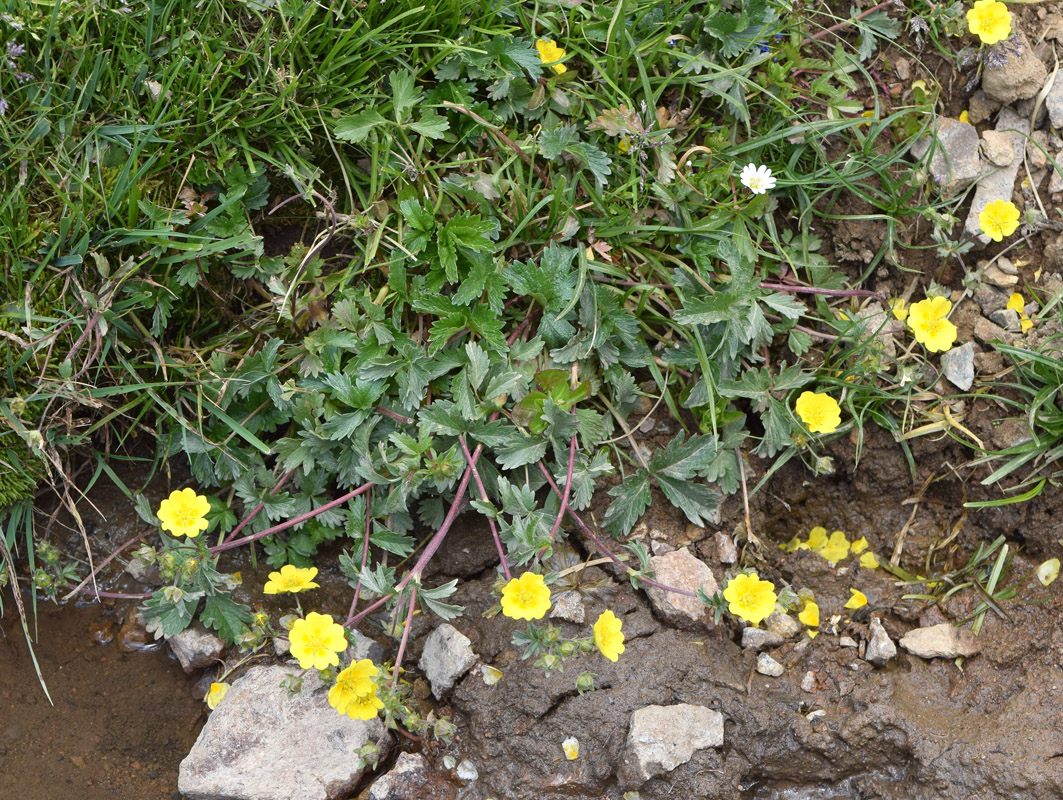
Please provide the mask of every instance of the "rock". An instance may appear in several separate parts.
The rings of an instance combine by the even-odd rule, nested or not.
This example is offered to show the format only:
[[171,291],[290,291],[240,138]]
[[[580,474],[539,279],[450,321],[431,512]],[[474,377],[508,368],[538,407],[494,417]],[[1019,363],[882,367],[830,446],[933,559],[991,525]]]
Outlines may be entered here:
[[785,671],[783,665],[766,653],[760,653],[757,659],[755,668],[758,673],[771,677],[779,677],[783,675]]
[[1059,152],[1055,154],[1055,160],[1059,167],[1053,167],[1051,177],[1049,183],[1049,191],[1052,195],[1063,191],[1063,163],[1063,152]]
[[[934,136],[937,141],[929,166],[930,175],[943,195],[951,195],[971,184],[984,171],[979,155],[979,144],[978,133],[973,125],[949,118],[940,117]],[[933,143],[929,137],[916,142],[911,149],[912,155],[921,160]]]
[[972,96],[968,104],[968,114],[970,124],[975,125],[979,124],[987,120],[997,111],[1002,107],[998,101],[988,98],[980,88]]
[[183,670],[189,674],[195,671],[212,665],[218,660],[225,648],[224,642],[200,624],[196,624],[168,639],[172,651],[177,658]]
[[926,659],[939,657],[944,658],[968,657],[977,654],[982,649],[970,630],[957,628],[947,622],[929,627],[917,628],[910,631],[900,640],[900,646],[912,654]]
[[787,637],[780,634],[771,632],[767,630],[752,627],[748,627],[743,630],[741,643],[743,648],[755,650],[755,652],[780,646],[787,641]]
[[1063,76],[1056,72],[1051,88],[1044,99],[1044,104],[1048,112],[1052,127],[1058,129],[1063,127]]
[[985,61],[985,66],[982,77],[982,89],[987,97],[1007,106],[1017,100],[1035,97],[1044,85],[1048,74],[1045,65],[1036,57],[1025,35],[1017,32],[1007,40],[1006,60],[995,58],[991,55]]
[[840,647],[853,648],[858,648],[858,643],[852,637],[848,636],[840,636],[838,642]]
[[[364,771],[352,754],[369,742],[381,742],[386,754],[391,739],[379,717],[365,722],[340,715],[327,703],[327,689],[315,672],[276,666],[254,667],[232,685],[223,702],[210,715],[189,755],[181,762],[177,789],[189,800],[288,800],[295,797],[308,800],[329,800],[347,795],[355,788]],[[293,680],[302,687],[294,694],[288,690]]]
[[119,650],[123,652],[134,652],[158,648],[159,645],[152,634],[147,631],[144,618],[139,609],[133,609],[128,614],[116,636]]
[[1017,313],[1014,309],[999,309],[989,315],[991,321],[1005,329],[1019,329],[1019,317]]
[[1028,422],[1024,419],[1010,418],[1000,421],[993,429],[991,440],[1000,450],[1009,449],[1031,441],[1032,437],[1030,433]]
[[[1018,275],[1019,273],[1018,269],[1011,260],[1005,257],[999,257],[996,261],[996,265],[1000,270],[1002,272],[1008,275]],[[1037,134],[1039,131],[1035,131]]]
[[1014,160],[1015,155],[1010,138],[1005,134],[995,131],[986,131],[982,134],[981,151],[983,156],[992,164],[998,166],[1006,166]]
[[897,654],[897,648],[883,627],[878,617],[872,617],[870,624],[871,639],[868,643],[864,657],[868,662],[878,667],[882,667]]
[[375,664],[380,664],[384,656],[384,649],[382,645],[359,631],[355,629],[349,632],[349,636],[353,640],[352,651],[352,660],[370,659]]
[[980,374],[994,374],[1003,370],[1004,366],[1004,360],[1002,354],[995,350],[990,352],[975,354],[975,364],[977,369]]
[[574,591],[566,591],[558,596],[553,605],[549,614],[550,618],[557,618],[577,624],[584,624],[586,616],[585,606],[578,592]]
[[705,707],[686,704],[667,706],[650,705],[635,711],[632,716],[621,767],[616,777],[622,787],[637,788],[654,776],[669,772],[690,760],[695,751],[722,746],[724,739],[723,718],[720,713]]
[[471,647],[471,641],[448,623],[441,623],[426,639],[419,665],[431,684],[433,695],[439,700],[476,663],[477,657]]
[[808,693],[812,693],[816,691],[816,682],[815,673],[812,671],[807,671],[804,676],[801,682],[800,687],[802,690]]
[[880,347],[885,354],[891,358],[896,356],[897,348],[895,336],[903,335],[905,324],[896,318],[890,309],[886,309],[879,301],[871,301],[856,312],[856,318],[863,324],[863,336],[873,335],[875,344]]
[[[1011,200],[1017,175],[1022,162],[1022,158],[1014,158],[1010,164],[999,168],[979,179],[970,211],[965,223],[965,231],[969,236],[976,237],[984,246],[991,240],[980,232],[979,215],[989,203],[995,200]],[[1000,113],[995,129],[1009,138],[1014,153],[1021,154],[1030,130],[1029,122],[1008,108],[1004,108]]]
[[974,345],[970,341],[959,347],[954,347],[941,355],[941,363],[945,377],[955,386],[962,391],[970,390],[974,380]]
[[1005,307],[1008,299],[1008,296],[997,289],[980,283],[975,289],[973,293],[973,298],[981,309],[983,314],[987,316],[994,311]]
[[738,556],[737,550],[731,537],[723,532],[717,532],[714,536],[714,540],[717,560],[723,564],[731,564],[736,563]]
[[369,790],[369,800],[454,800],[458,788],[437,775],[423,755],[404,752],[400,754],[393,768],[374,782]]
[[1042,130],[1034,130],[1029,140],[1026,145],[1026,153],[1027,159],[1032,169],[1042,169],[1048,167],[1048,134]]
[[803,626],[800,622],[787,614],[775,611],[765,620],[765,624],[768,631],[779,634],[787,638],[792,638],[798,635],[802,632]]
[[471,761],[464,759],[456,766],[456,774],[459,779],[468,783],[476,781],[479,776],[478,770]]
[[973,334],[977,340],[987,343],[994,341],[1006,341],[1006,333],[1004,329],[984,318],[980,318],[974,323]]
[[1008,288],[1013,287],[1017,284],[1019,279],[1017,275],[1007,273],[996,265],[992,265],[986,269],[983,275],[985,281],[995,286],[1002,288]]
[[[718,585],[710,568],[694,556],[685,547],[670,553],[652,557],[650,561],[657,582],[696,593],[699,587],[710,597],[718,591]],[[681,595],[648,585],[645,590],[656,613],[668,624],[681,627],[690,627],[699,623],[712,624],[707,608],[697,598]]]

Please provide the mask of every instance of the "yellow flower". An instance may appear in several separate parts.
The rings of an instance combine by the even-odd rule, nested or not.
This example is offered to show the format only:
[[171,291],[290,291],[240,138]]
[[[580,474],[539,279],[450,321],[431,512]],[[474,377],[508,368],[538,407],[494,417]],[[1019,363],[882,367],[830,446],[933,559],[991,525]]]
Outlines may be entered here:
[[780,545],[780,549],[784,549],[788,554],[799,550],[805,550],[810,549],[808,544],[800,540],[800,537],[795,535],[788,543]]
[[551,63],[557,62],[564,58],[566,54],[565,50],[557,46],[553,40],[538,39],[536,43],[536,47],[542,64],[549,64],[552,70],[559,75],[567,71],[566,65],[560,63]]
[[222,682],[212,682],[205,698],[205,702],[210,710],[214,710],[226,694],[230,688],[230,684]]
[[1004,3],[994,0],[977,0],[972,8],[966,14],[970,33],[977,35],[983,44],[993,45],[1009,37],[1011,33],[1011,14]]
[[853,588],[850,588],[851,598],[845,603],[844,608],[854,610],[867,605],[867,597],[861,592]]
[[958,120],[963,123],[969,123],[969,114],[967,110],[962,110],[958,117]]
[[622,154],[627,154],[630,150],[630,140],[626,135],[622,136],[617,146],[618,151]]
[[814,551],[818,551],[827,545],[828,541],[827,533],[825,528],[821,526],[816,526],[811,529],[807,542],[807,547]]
[[777,598],[773,583],[759,579],[756,572],[737,575],[729,581],[723,593],[724,599],[729,602],[729,612],[754,625],[765,619],[773,612]]
[[798,398],[795,405],[795,410],[798,415],[812,433],[830,433],[837,429],[841,422],[839,405],[830,395],[823,393],[814,393],[810,391],[804,391]]
[[290,648],[291,653],[298,661],[302,669],[314,668],[320,670],[340,664],[337,653],[346,649],[348,645],[342,626],[334,622],[330,615],[323,615],[316,612],[310,612],[305,619],[296,619],[289,632]]
[[889,302],[892,312],[895,318],[903,322],[907,318],[909,311],[906,301],[902,298],[892,298]]
[[826,545],[816,550],[817,553],[826,560],[832,563],[837,563],[845,558],[849,555],[850,545],[843,531],[834,531],[831,535]]
[[312,582],[318,573],[317,567],[301,568],[288,564],[283,566],[279,572],[271,572],[263,590],[265,594],[295,593],[314,588],[319,588],[319,584]]
[[813,601],[808,601],[805,605],[803,609],[798,615],[799,621],[811,628],[818,628],[820,621],[820,617],[818,604]]
[[1018,209],[1011,201],[998,199],[987,204],[979,214],[979,223],[981,231],[993,241],[1000,242],[1006,237],[1014,233],[1018,227],[1020,215]]
[[531,620],[543,618],[551,606],[551,591],[545,584],[541,575],[527,571],[518,578],[511,579],[502,590],[501,606],[504,615],[513,619],[524,619]]
[[625,637],[621,631],[622,620],[618,619],[611,610],[606,610],[600,615],[593,627],[595,644],[604,657],[613,662],[617,662],[619,655],[623,653],[625,649],[624,643]]
[[950,350],[957,336],[956,326],[948,320],[947,316],[951,309],[951,303],[948,299],[939,296],[922,300],[911,306],[908,320],[908,324],[918,342],[926,347],[929,352],[942,352]]
[[161,501],[157,514],[161,522],[161,530],[168,531],[174,536],[187,536],[192,539],[208,527],[206,516],[210,509],[209,501],[206,497],[198,495],[191,487],[172,492],[167,499]]
[[869,544],[865,537],[863,536],[851,543],[851,552],[855,555],[862,553],[868,548]]
[[870,552],[865,552],[860,557],[860,566],[867,569],[877,569],[879,566],[876,556]]
[[352,664],[338,674],[335,685],[329,689],[328,702],[337,712],[358,720],[368,720],[377,716],[377,711],[385,706],[379,698],[373,678],[380,672],[370,659],[363,659]]

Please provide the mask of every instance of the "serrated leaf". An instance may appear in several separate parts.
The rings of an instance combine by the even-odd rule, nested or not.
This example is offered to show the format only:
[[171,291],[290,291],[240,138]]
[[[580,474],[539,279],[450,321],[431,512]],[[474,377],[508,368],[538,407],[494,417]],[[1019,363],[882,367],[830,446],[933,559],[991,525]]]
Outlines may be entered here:
[[434,112],[424,112],[419,120],[409,124],[409,127],[421,135],[433,139],[442,139],[449,128],[449,121],[444,117]]
[[468,359],[468,369],[469,381],[474,388],[479,388],[486,376],[490,366],[490,358],[486,351],[476,342],[470,342],[466,344],[465,349]]
[[609,506],[603,518],[603,526],[615,535],[627,535],[638,520],[649,506],[651,501],[650,479],[645,470],[640,469],[635,473],[628,476],[620,484],[609,491],[609,495],[616,498]]
[[389,82],[391,86],[395,120],[400,123],[406,120],[408,111],[419,103],[423,97],[420,87],[416,86],[414,76],[406,71],[394,71],[389,74]]
[[713,516],[720,503],[720,494],[704,484],[693,480],[676,479],[659,474],[654,476],[663,493],[675,507],[681,509],[692,524],[700,526],[706,525]]
[[375,111],[367,111],[338,119],[333,130],[337,139],[357,143],[365,140],[373,129],[387,122],[385,118]]
[[681,431],[665,447],[655,452],[650,462],[649,468],[654,477],[682,480],[688,480],[694,477],[698,471],[705,469],[717,455],[718,447],[716,437],[709,434],[700,434],[693,436],[688,440],[684,440],[684,435]]
[[381,527],[373,531],[370,535],[370,542],[374,546],[401,557],[405,557],[413,551],[414,543],[413,538]]
[[248,607],[233,600],[228,595],[220,594],[207,598],[200,616],[201,621],[209,627],[213,628],[226,643],[231,645],[241,638],[247,632],[252,621],[252,616]]
[[525,465],[534,463],[542,459],[547,451],[548,443],[540,437],[516,437],[497,449],[495,455],[500,467],[505,470],[513,470]]

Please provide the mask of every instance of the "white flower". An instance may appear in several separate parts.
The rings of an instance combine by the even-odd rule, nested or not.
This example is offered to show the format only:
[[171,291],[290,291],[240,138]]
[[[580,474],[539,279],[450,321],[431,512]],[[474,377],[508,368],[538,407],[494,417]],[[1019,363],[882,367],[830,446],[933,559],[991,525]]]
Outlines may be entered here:
[[740,182],[755,194],[763,194],[775,187],[777,179],[772,176],[772,172],[770,168],[764,165],[758,166],[752,163],[750,163],[742,169],[740,176]]

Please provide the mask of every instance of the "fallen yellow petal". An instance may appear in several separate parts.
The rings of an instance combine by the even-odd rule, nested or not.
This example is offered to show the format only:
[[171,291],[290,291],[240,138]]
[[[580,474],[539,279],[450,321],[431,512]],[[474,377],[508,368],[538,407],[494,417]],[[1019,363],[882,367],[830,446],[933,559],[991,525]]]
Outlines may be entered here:
[[875,569],[880,566],[874,553],[867,552],[860,555],[860,566],[867,569]]
[[851,598],[845,603],[844,608],[849,609],[858,609],[866,605],[868,601],[865,594],[853,588],[850,588]]
[[860,538],[851,543],[851,551],[854,555],[858,555],[868,548],[869,544],[866,537],[861,536]]
[[1053,558],[1046,561],[1040,565],[1037,571],[1038,580],[1045,586],[1050,585],[1058,577],[1060,569],[1060,559]]

